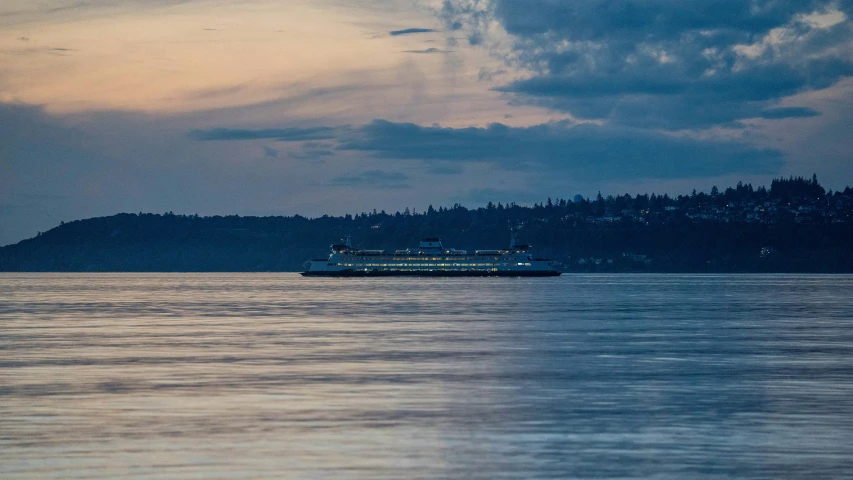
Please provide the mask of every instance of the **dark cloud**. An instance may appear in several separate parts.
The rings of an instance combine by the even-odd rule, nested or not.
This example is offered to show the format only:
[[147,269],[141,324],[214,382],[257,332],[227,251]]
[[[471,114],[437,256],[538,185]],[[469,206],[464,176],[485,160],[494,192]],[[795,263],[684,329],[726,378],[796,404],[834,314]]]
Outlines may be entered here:
[[291,152],[287,155],[292,158],[305,159],[314,159],[322,157],[329,157],[334,155],[334,152],[331,150],[311,149],[307,149],[300,152]]
[[265,155],[270,158],[277,158],[278,156],[278,150],[269,146],[263,146],[263,150]]
[[[803,92],[824,89],[853,74],[853,28],[849,19],[853,2],[810,0],[687,2],[675,0],[557,2],[549,0],[495,0],[490,3],[467,0],[447,0],[441,13],[448,25],[459,25],[467,30],[472,45],[484,42],[494,21],[499,23],[514,37],[511,53],[492,46],[493,52],[506,55],[507,62],[533,71],[531,77],[502,87],[501,91],[518,94],[524,101],[569,112],[583,118],[594,118],[629,126],[672,129],[701,128],[762,116],[762,112],[774,109],[782,98]],[[833,14],[841,22],[816,22],[810,14]]]
[[479,162],[492,164],[502,169],[520,170],[547,175],[563,174],[579,180],[703,177],[730,174],[777,173],[782,165],[782,154],[777,150],[754,147],[738,141],[706,140],[655,133],[648,130],[559,122],[519,128],[496,124],[483,128],[452,128],[430,127],[377,120],[356,130],[359,135],[352,135],[341,142],[340,149],[372,152],[378,158],[419,160],[427,162]]
[[310,148],[304,148],[298,152],[289,152],[288,157],[293,159],[307,161],[314,164],[320,164],[325,163],[325,159],[334,155],[333,151],[328,149]]
[[39,46],[30,47],[5,50],[3,53],[19,56],[32,55],[41,55],[62,56],[66,56],[71,52],[77,51],[74,49],[61,47]]
[[288,153],[288,157],[293,159],[304,160],[314,164],[320,164],[324,163],[326,158],[334,156],[334,144],[327,142],[318,142],[311,141],[305,142],[301,145],[301,150],[297,152],[293,151]]
[[782,107],[778,108],[768,109],[761,112],[760,117],[767,119],[801,118],[819,116],[821,113],[811,108],[805,107]]
[[485,68],[481,68],[478,73],[478,80],[483,81],[491,81],[495,77],[507,73],[507,71],[503,69],[492,70]]
[[325,150],[330,150],[334,148],[334,143],[330,142],[307,141],[302,144],[303,149],[310,150],[318,150],[316,151]]
[[450,53],[450,51],[440,49],[432,47],[432,48],[425,49],[421,50],[405,50],[404,53],[428,54],[443,53]]
[[68,56],[68,53],[71,52],[75,51],[75,49],[64,48],[58,47],[54,47],[49,49],[48,53],[51,55],[58,56]]
[[409,177],[401,172],[394,171],[374,170],[369,170],[359,174],[350,174],[337,177],[332,180],[331,184],[337,186],[363,186],[386,189],[407,188],[410,186],[408,182]]
[[431,33],[437,31],[433,29],[423,28],[408,28],[404,29],[391,31],[390,30],[389,35],[394,36],[407,35],[411,34],[424,33]]
[[684,32],[725,29],[737,34],[763,34],[774,28],[789,22],[798,14],[811,12],[831,4],[825,1],[806,0],[786,1],[720,0],[713,2],[683,2],[676,0],[604,1],[566,2],[523,0],[500,0],[495,2],[497,15],[508,32],[527,36],[553,32],[568,40],[577,41],[608,39],[615,35],[622,38],[635,40],[680,38]]
[[202,130],[194,130],[189,134],[191,138],[202,141],[235,140],[274,139],[280,141],[289,141],[322,140],[334,138],[335,127],[312,127],[309,128],[257,129],[259,130],[240,129],[218,128]]
[[463,173],[465,171],[464,166],[450,162],[442,164],[435,164],[426,169],[427,173],[438,175],[455,175]]
[[[545,175],[562,174],[585,180],[704,177],[731,174],[771,174],[780,171],[783,155],[779,150],[757,147],[737,140],[713,140],[659,133],[647,129],[585,123],[554,122],[526,127],[511,127],[496,123],[483,128],[447,128],[376,120],[360,127],[317,127],[327,139],[334,139],[337,144],[334,150],[367,152],[376,158],[396,160],[413,160],[428,163],[427,173],[451,175],[461,173],[465,162],[487,163],[505,170],[524,170]],[[263,138],[303,139],[313,133],[293,132],[288,137],[281,134],[292,129],[239,130],[231,129],[215,129],[193,134],[196,139],[249,140]],[[363,174],[338,177],[332,183],[338,185],[372,185],[387,188],[403,186],[401,174],[374,170]],[[329,143],[308,142],[301,152],[290,152],[288,157],[316,161],[333,155],[333,148]],[[807,110],[781,110],[776,116],[807,115]]]
[[836,60],[811,60],[802,68],[780,65],[757,66],[751,69],[713,77],[692,79],[677,71],[677,67],[656,69],[656,76],[643,77],[628,70],[596,77],[542,75],[503,87],[501,91],[522,93],[535,98],[534,103],[570,111],[583,118],[606,118],[616,123],[632,126],[672,129],[708,127],[744,118],[759,117],[781,98],[807,90],[827,88],[844,76],[853,74],[853,61]]

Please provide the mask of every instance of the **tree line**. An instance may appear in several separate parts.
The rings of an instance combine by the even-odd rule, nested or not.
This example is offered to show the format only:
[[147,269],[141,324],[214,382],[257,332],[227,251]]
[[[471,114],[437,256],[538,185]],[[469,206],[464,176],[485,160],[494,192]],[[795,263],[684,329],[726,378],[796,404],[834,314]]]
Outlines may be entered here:
[[127,213],[67,222],[27,240],[0,249],[0,271],[299,271],[306,260],[328,256],[328,246],[350,234],[356,247],[391,250],[414,247],[422,237],[440,237],[446,246],[468,250],[501,248],[509,245],[509,228],[517,229],[521,241],[532,244],[537,256],[547,256],[559,262],[564,271],[757,272],[853,272],[853,190],[827,191],[813,178],[774,179],[769,189],[740,183],[730,188],[675,196],[648,194],[547,199],[529,206],[498,202],[470,209],[459,204],[427,208],[421,212],[408,208],[392,213],[377,211],[312,218],[300,216],[209,216],[143,213]]

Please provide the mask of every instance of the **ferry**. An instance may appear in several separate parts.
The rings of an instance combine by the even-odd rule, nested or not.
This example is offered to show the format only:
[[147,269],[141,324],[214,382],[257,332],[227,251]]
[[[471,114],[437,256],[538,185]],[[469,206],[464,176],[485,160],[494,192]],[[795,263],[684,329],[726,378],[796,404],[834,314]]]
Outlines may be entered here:
[[331,246],[331,253],[328,259],[317,259],[306,262],[307,269],[300,275],[307,276],[357,277],[392,276],[420,276],[529,277],[557,276],[561,274],[550,259],[536,258],[531,254],[531,246],[517,243],[515,232],[512,232],[509,249],[491,250],[477,250],[471,255],[467,251],[443,247],[441,240],[437,238],[426,238],[421,240],[416,250],[408,249],[395,251],[391,254],[385,250],[362,250],[353,248],[348,235],[344,244],[335,244]]

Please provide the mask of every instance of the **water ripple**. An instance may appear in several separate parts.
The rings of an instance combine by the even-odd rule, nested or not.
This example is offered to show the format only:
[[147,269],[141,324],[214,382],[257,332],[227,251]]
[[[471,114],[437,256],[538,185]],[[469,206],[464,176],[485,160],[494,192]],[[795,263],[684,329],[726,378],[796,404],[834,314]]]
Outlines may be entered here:
[[305,279],[292,274],[0,274],[0,479],[102,478],[163,479],[186,478],[646,478],[650,479],[845,478],[853,467],[853,276],[789,275],[575,275],[544,279]]

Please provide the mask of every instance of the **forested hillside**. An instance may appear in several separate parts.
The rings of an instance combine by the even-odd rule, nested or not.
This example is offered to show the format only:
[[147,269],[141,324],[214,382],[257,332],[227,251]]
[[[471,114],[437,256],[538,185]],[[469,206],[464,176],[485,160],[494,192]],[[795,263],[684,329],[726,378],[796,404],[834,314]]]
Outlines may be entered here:
[[564,271],[755,272],[853,272],[853,191],[826,192],[815,179],[791,178],[774,180],[769,190],[741,184],[734,188],[674,197],[646,195],[548,200],[530,207],[497,203],[470,210],[460,205],[417,212],[408,209],[392,214],[377,212],[322,218],[213,216],[162,214],[120,214],[65,223],[30,239],[0,249],[0,271],[299,271],[306,259],[327,257],[329,245],[350,234],[356,247],[392,250],[416,246],[420,238],[438,236],[445,246],[469,250],[507,247],[510,227],[518,228],[520,241],[532,244],[537,255],[559,260]]

